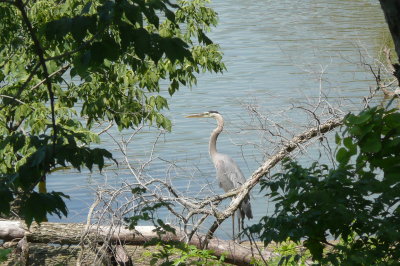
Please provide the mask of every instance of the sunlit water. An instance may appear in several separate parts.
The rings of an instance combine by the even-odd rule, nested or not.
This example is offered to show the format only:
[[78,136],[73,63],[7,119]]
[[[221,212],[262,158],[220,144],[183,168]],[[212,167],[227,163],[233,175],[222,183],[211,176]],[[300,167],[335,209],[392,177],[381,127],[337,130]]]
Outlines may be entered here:
[[[245,108],[246,104],[254,104],[266,111],[288,110],[294,103],[318,98],[321,86],[324,92],[333,103],[340,102],[342,98],[349,109],[355,110],[361,106],[361,97],[367,95],[373,82],[372,75],[360,67],[360,54],[377,55],[386,27],[378,1],[291,0],[275,1],[246,1],[232,0],[230,1],[215,1],[212,5],[219,14],[219,25],[210,35],[213,41],[221,45],[227,70],[224,74],[207,74],[198,76],[198,85],[191,89],[183,89],[170,98],[170,110],[166,113],[173,123],[172,132],[164,135],[159,139],[154,155],[164,160],[155,159],[149,168],[152,175],[163,177],[168,174],[179,190],[197,194],[203,184],[211,184],[209,189],[217,193],[222,193],[215,180],[215,170],[208,156],[208,140],[210,132],[215,126],[215,121],[204,119],[186,119],[183,115],[217,109],[227,120],[224,133],[219,138],[218,145],[219,150],[232,156],[248,178],[263,160],[264,151],[254,148],[260,143],[258,132],[252,132],[247,122],[251,119]],[[62,191],[71,196],[71,200],[67,201],[70,214],[64,221],[79,222],[85,221],[88,209],[93,200],[93,189],[98,185],[104,184],[106,178],[108,184],[118,186],[121,180],[133,180],[124,165],[120,164],[120,168],[110,167],[106,168],[103,174],[71,171],[57,172],[48,178],[49,190]],[[137,135],[130,147],[129,154],[131,161],[135,166],[138,160],[145,161],[150,155],[150,151],[157,135],[154,130],[145,129],[146,133]],[[249,224],[259,221],[260,217],[273,210],[272,206],[256,186],[252,194],[252,199],[254,218]],[[285,112],[288,127],[296,127],[292,121],[305,122],[311,118],[303,111]],[[101,146],[113,151],[115,157],[121,162],[122,158],[115,143],[104,134]],[[230,222],[225,222],[219,235],[224,238],[228,238],[230,233]],[[162,160],[176,163],[173,171],[167,173],[166,167],[170,164]],[[322,68],[324,73],[321,85],[319,79]],[[112,131],[114,136],[118,139],[118,131]]]

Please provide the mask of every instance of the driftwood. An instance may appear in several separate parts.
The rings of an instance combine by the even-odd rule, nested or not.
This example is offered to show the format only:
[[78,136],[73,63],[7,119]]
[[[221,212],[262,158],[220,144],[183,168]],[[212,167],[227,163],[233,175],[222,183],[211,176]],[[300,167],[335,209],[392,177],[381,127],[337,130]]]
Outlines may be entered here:
[[17,263],[20,265],[28,265],[29,255],[29,244],[26,237],[23,237],[22,239],[18,241],[16,248],[14,250],[14,256],[18,257],[17,258]]
[[[142,245],[154,238],[158,237],[154,230],[155,226],[138,226],[132,231],[120,226],[112,229],[108,226],[94,226],[86,230],[86,224],[68,223],[55,223],[45,222],[40,224],[40,226],[35,223],[28,229],[23,221],[7,220],[0,220],[0,239],[7,241],[15,239],[21,239],[25,237],[29,242],[76,245],[80,243],[82,234],[86,232],[86,237],[99,243],[107,237],[111,242],[128,244],[133,245]],[[249,265],[253,258],[259,259],[260,255],[253,252],[251,248],[243,246],[233,241],[222,240],[215,238],[211,238],[208,243],[208,249],[213,250],[216,256],[224,255],[227,262],[231,262],[237,265]],[[176,234],[166,233],[162,235],[162,241],[180,241],[184,238],[182,232],[177,229]],[[189,244],[194,245],[200,248],[206,235],[196,235],[190,240]],[[272,257],[273,253],[266,251],[262,252],[263,257],[268,259]]]

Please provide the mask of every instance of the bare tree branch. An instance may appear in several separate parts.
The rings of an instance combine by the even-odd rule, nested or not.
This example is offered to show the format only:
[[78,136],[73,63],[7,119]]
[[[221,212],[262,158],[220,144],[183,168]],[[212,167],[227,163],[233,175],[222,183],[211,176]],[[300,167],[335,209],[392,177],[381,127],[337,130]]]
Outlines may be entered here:
[[324,123],[319,126],[312,128],[296,136],[290,141],[283,146],[276,154],[264,162],[264,164],[260,167],[252,174],[250,179],[239,188],[240,189],[235,190],[234,195],[237,195],[235,199],[233,199],[228,207],[223,211],[219,213],[216,213],[216,220],[213,224],[208,231],[207,236],[208,238],[212,238],[215,231],[224,220],[233,215],[233,213],[237,210],[241,203],[255,185],[259,183],[260,179],[264,176],[269,173],[270,169],[278,163],[287,156],[301,144],[306,142],[315,137],[320,136],[334,129],[342,124],[342,118],[336,118],[328,121]]

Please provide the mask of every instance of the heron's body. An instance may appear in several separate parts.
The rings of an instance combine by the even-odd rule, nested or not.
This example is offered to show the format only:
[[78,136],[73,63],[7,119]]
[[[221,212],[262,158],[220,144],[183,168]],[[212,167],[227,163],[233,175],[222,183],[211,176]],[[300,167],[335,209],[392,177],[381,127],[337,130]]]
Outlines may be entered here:
[[[222,189],[226,192],[239,187],[244,184],[246,180],[243,174],[238,166],[232,158],[225,154],[217,153],[212,158],[214,164],[216,169],[216,174],[219,185]],[[253,218],[251,206],[249,199],[247,196],[242,203],[239,210],[240,212],[239,216],[242,220],[245,216],[249,219]]]
[[[219,135],[223,131],[224,121],[222,115],[215,111],[210,111],[205,113],[188,116],[189,117],[211,117],[217,119],[217,128],[215,128],[211,134],[209,144],[209,153],[216,170],[216,177],[218,181],[220,187],[226,192],[239,187],[244,184],[246,180],[242,172],[239,167],[231,157],[227,155],[218,152],[216,146],[216,142]],[[238,211],[237,214],[239,221],[239,230],[240,232],[241,223],[246,216],[249,219],[253,218],[251,206],[250,202],[250,198],[247,196],[242,202]],[[233,226],[233,235],[234,233],[234,224]]]

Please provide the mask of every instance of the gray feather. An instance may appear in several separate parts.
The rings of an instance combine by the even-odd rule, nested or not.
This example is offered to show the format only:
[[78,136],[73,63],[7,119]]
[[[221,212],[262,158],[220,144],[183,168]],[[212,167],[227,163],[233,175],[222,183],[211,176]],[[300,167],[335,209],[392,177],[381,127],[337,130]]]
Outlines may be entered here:
[[[217,153],[213,159],[216,170],[217,179],[221,188],[226,192],[239,187],[243,185],[246,181],[246,180],[242,172],[238,166],[233,160],[232,158],[225,154]],[[246,215],[249,219],[253,218],[250,201],[248,195],[241,204],[240,209],[241,218],[244,218]]]

